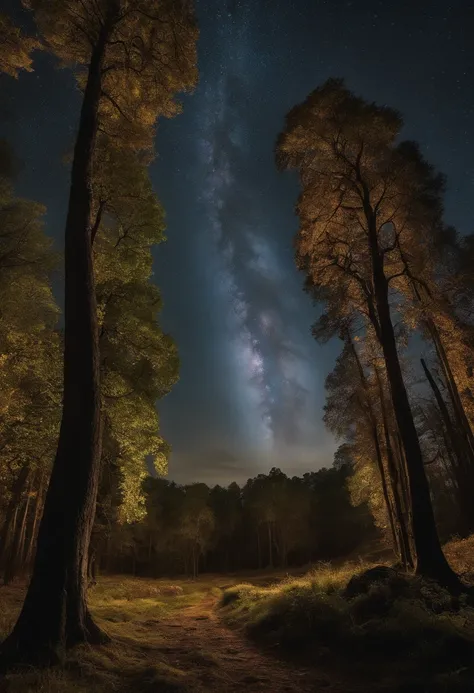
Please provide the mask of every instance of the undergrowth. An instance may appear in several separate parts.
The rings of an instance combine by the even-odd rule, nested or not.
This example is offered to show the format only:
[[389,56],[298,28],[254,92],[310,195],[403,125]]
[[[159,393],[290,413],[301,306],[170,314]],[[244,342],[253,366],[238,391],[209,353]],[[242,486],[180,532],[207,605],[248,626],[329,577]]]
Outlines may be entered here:
[[474,610],[461,598],[456,600],[436,584],[416,578],[388,572],[385,580],[369,584],[363,592],[352,598],[345,596],[345,589],[351,577],[365,572],[369,566],[361,565],[335,569],[323,564],[301,579],[291,579],[266,587],[243,583],[228,589],[223,593],[221,601],[222,612],[230,623],[242,627],[249,636],[275,648],[281,653],[334,669],[345,668],[348,675],[361,677],[367,681],[367,689],[420,693],[472,693],[474,689]]

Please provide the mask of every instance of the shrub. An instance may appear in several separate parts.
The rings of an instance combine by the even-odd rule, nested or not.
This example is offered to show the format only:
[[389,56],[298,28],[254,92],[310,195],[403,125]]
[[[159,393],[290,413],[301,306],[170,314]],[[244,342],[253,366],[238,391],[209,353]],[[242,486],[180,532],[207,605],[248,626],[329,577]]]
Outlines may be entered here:
[[341,574],[324,566],[321,572],[315,571],[298,580],[289,579],[268,588],[240,585],[225,591],[220,602],[226,616],[243,627],[250,636],[287,650],[310,655],[312,660],[329,652],[336,665],[343,661],[370,675],[375,665],[381,665],[381,675],[396,667],[402,677],[433,682],[433,688],[420,687],[419,691],[442,691],[442,677],[453,676],[452,672],[458,670],[460,675],[474,660],[474,610],[464,605],[435,583],[384,569],[352,578],[346,567]]

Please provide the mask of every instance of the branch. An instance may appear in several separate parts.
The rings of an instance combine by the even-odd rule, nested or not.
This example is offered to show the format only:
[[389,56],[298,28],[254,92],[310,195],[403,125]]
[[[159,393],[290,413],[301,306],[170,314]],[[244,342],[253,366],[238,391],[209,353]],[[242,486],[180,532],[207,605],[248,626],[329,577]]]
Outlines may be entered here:
[[104,209],[106,204],[105,200],[101,200],[97,212],[95,221],[91,229],[91,246],[93,246],[96,235],[100,225]]

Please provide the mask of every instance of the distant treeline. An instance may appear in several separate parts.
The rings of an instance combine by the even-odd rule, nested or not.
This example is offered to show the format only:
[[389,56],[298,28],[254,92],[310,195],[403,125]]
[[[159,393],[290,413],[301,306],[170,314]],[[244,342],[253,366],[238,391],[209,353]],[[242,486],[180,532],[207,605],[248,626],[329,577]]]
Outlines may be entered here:
[[179,574],[195,575],[201,571],[222,572],[303,565],[313,561],[329,560],[346,555],[378,535],[370,511],[365,503],[357,507],[351,504],[347,483],[351,468],[346,464],[296,477],[288,477],[278,469],[272,469],[268,475],[261,474],[247,481],[243,487],[233,482],[226,488],[199,483],[183,486],[158,478],[147,478],[144,483],[147,513],[142,520],[129,524],[120,524],[115,521],[112,498],[100,505],[93,538],[96,562],[103,570],[151,576]]

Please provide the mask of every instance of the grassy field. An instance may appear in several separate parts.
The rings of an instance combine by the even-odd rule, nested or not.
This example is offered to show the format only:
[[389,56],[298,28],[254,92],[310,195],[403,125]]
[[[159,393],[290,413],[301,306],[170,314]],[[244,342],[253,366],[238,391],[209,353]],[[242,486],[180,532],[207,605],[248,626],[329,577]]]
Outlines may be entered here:
[[[64,667],[41,671],[33,670],[14,673],[0,681],[0,692],[17,693],[132,693],[232,693],[236,692],[341,693],[387,691],[399,693],[466,693],[474,690],[474,611],[464,604],[453,605],[448,596],[433,586],[416,581],[404,586],[391,584],[371,588],[368,593],[348,602],[342,592],[351,576],[367,567],[360,563],[336,567],[320,565],[305,575],[254,574],[250,576],[207,576],[194,582],[105,577],[91,590],[90,603],[94,616],[113,641],[100,648],[79,647],[69,654]],[[25,586],[0,587],[0,639],[10,631],[22,603]],[[452,562],[465,577],[474,581],[474,538],[446,547]]]
[[[90,606],[97,621],[112,638],[111,644],[96,648],[82,646],[70,653],[64,667],[41,671],[33,670],[9,674],[0,684],[0,693],[102,693],[116,691],[121,693],[231,693],[244,690],[248,693],[266,691],[295,693],[315,690],[314,685],[327,684],[325,676],[269,657],[240,633],[228,628],[220,618],[217,606],[225,587],[232,583],[232,577],[207,577],[194,581],[179,581],[175,582],[117,577],[102,577],[90,595]],[[10,631],[21,605],[25,589],[23,585],[0,589],[0,639]],[[269,576],[255,576],[256,583],[268,582]]]

